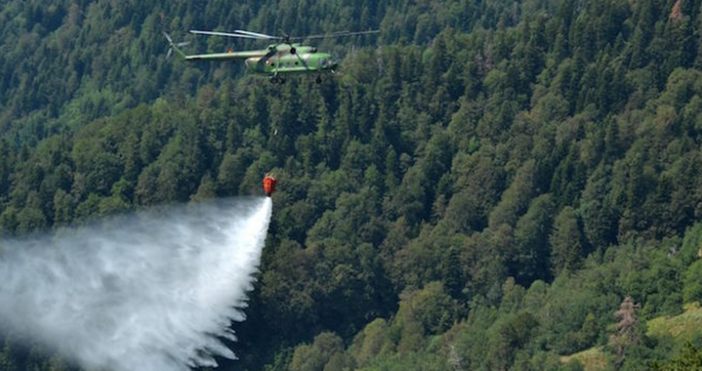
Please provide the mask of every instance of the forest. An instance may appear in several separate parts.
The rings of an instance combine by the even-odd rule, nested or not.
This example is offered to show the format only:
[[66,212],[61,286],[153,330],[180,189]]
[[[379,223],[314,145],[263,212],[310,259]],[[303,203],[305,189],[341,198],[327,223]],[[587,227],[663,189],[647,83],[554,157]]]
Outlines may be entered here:
[[[493,0],[236,0],[0,0],[0,253],[3,237],[23,236],[161,204],[196,202],[211,198],[261,194],[261,177],[272,170],[279,179],[271,227],[245,321],[233,326],[239,340],[231,345],[240,360],[224,362],[219,369],[255,371],[534,370],[685,370],[702,368],[702,259],[702,0],[679,0]],[[340,59],[340,72],[318,84],[302,75],[281,86],[246,71],[242,63],[189,63],[166,57],[165,30],[177,41],[192,41],[185,51],[202,53],[263,47],[257,42],[189,35],[188,29],[232,30],[238,28],[273,34],[280,30],[295,35],[378,29],[380,33],[314,43]],[[59,371],[79,368],[40,344],[26,345],[17,333],[0,334],[0,371]]]

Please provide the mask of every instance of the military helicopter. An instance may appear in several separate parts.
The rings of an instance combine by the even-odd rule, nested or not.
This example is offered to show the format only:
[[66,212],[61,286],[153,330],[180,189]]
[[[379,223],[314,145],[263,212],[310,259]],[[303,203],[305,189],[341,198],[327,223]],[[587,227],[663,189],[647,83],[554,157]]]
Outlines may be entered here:
[[171,55],[173,51],[182,59],[188,61],[225,61],[239,59],[244,59],[246,65],[251,72],[268,75],[272,83],[282,84],[286,82],[286,76],[294,74],[317,74],[316,83],[322,83],[321,74],[326,73],[333,73],[338,65],[337,60],[328,53],[319,52],[316,47],[303,45],[295,41],[378,33],[378,30],[374,30],[355,32],[344,31],[325,34],[312,35],[301,37],[292,37],[288,35],[275,36],[243,30],[237,30],[230,32],[191,30],[193,34],[276,41],[265,49],[244,51],[190,55],[186,54],[179,48],[189,43],[175,43],[167,33],[163,32],[170,46],[167,56]]

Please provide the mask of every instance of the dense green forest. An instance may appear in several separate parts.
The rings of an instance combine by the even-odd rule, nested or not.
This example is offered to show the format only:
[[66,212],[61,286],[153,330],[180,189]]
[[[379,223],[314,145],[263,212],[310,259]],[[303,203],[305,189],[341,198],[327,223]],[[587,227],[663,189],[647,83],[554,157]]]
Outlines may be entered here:
[[[163,203],[196,201],[214,197],[261,194],[261,175],[273,170],[279,178],[270,233],[245,322],[234,325],[239,341],[231,345],[241,360],[224,364],[221,369],[319,371],[354,370],[689,370],[702,364],[702,328],[693,319],[682,334],[660,325],[699,315],[702,292],[702,68],[702,0],[525,0],[520,2],[471,0],[296,0],[187,1],[139,0],[0,0],[0,233],[4,236],[22,235]],[[340,57],[342,72],[318,85],[305,76],[280,86],[245,72],[241,63],[190,64],[165,57],[167,45],[161,31],[192,43],[186,50],[196,52],[262,47],[254,42],[187,35],[191,28],[226,30],[241,28],[276,34],[279,29],[296,36],[334,31],[380,29],[379,35],[320,41],[317,46]],[[2,334],[0,371],[73,369],[70,364],[39,346],[21,347],[15,334]]]

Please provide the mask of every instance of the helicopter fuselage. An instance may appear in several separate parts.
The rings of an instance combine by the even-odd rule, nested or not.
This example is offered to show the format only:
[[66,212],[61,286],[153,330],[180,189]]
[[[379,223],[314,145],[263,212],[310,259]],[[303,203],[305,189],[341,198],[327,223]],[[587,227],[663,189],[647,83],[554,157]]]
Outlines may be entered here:
[[280,54],[269,57],[252,57],[245,60],[246,66],[253,72],[273,75],[303,73],[332,71],[337,67],[338,63],[329,53],[298,53],[294,54]]
[[333,71],[339,64],[331,54],[318,52],[315,47],[303,46],[296,44],[289,45],[285,44],[268,46],[269,53],[264,56],[258,56],[247,58],[245,61],[246,66],[253,72],[273,75]]

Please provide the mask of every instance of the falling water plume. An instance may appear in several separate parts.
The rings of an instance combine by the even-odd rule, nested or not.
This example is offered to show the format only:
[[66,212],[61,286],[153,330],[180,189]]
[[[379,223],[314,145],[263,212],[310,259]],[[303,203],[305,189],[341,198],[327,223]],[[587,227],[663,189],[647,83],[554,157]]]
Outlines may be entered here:
[[232,321],[244,321],[248,292],[252,289],[271,215],[272,205],[270,198],[220,200],[188,206],[175,206],[112,218],[78,228],[63,229],[53,234],[0,241],[0,323],[5,331],[11,331],[55,350],[87,369],[122,371],[142,370],[151,371],[184,371],[196,366],[216,366],[215,357],[236,358],[220,339],[235,339],[230,327]]

